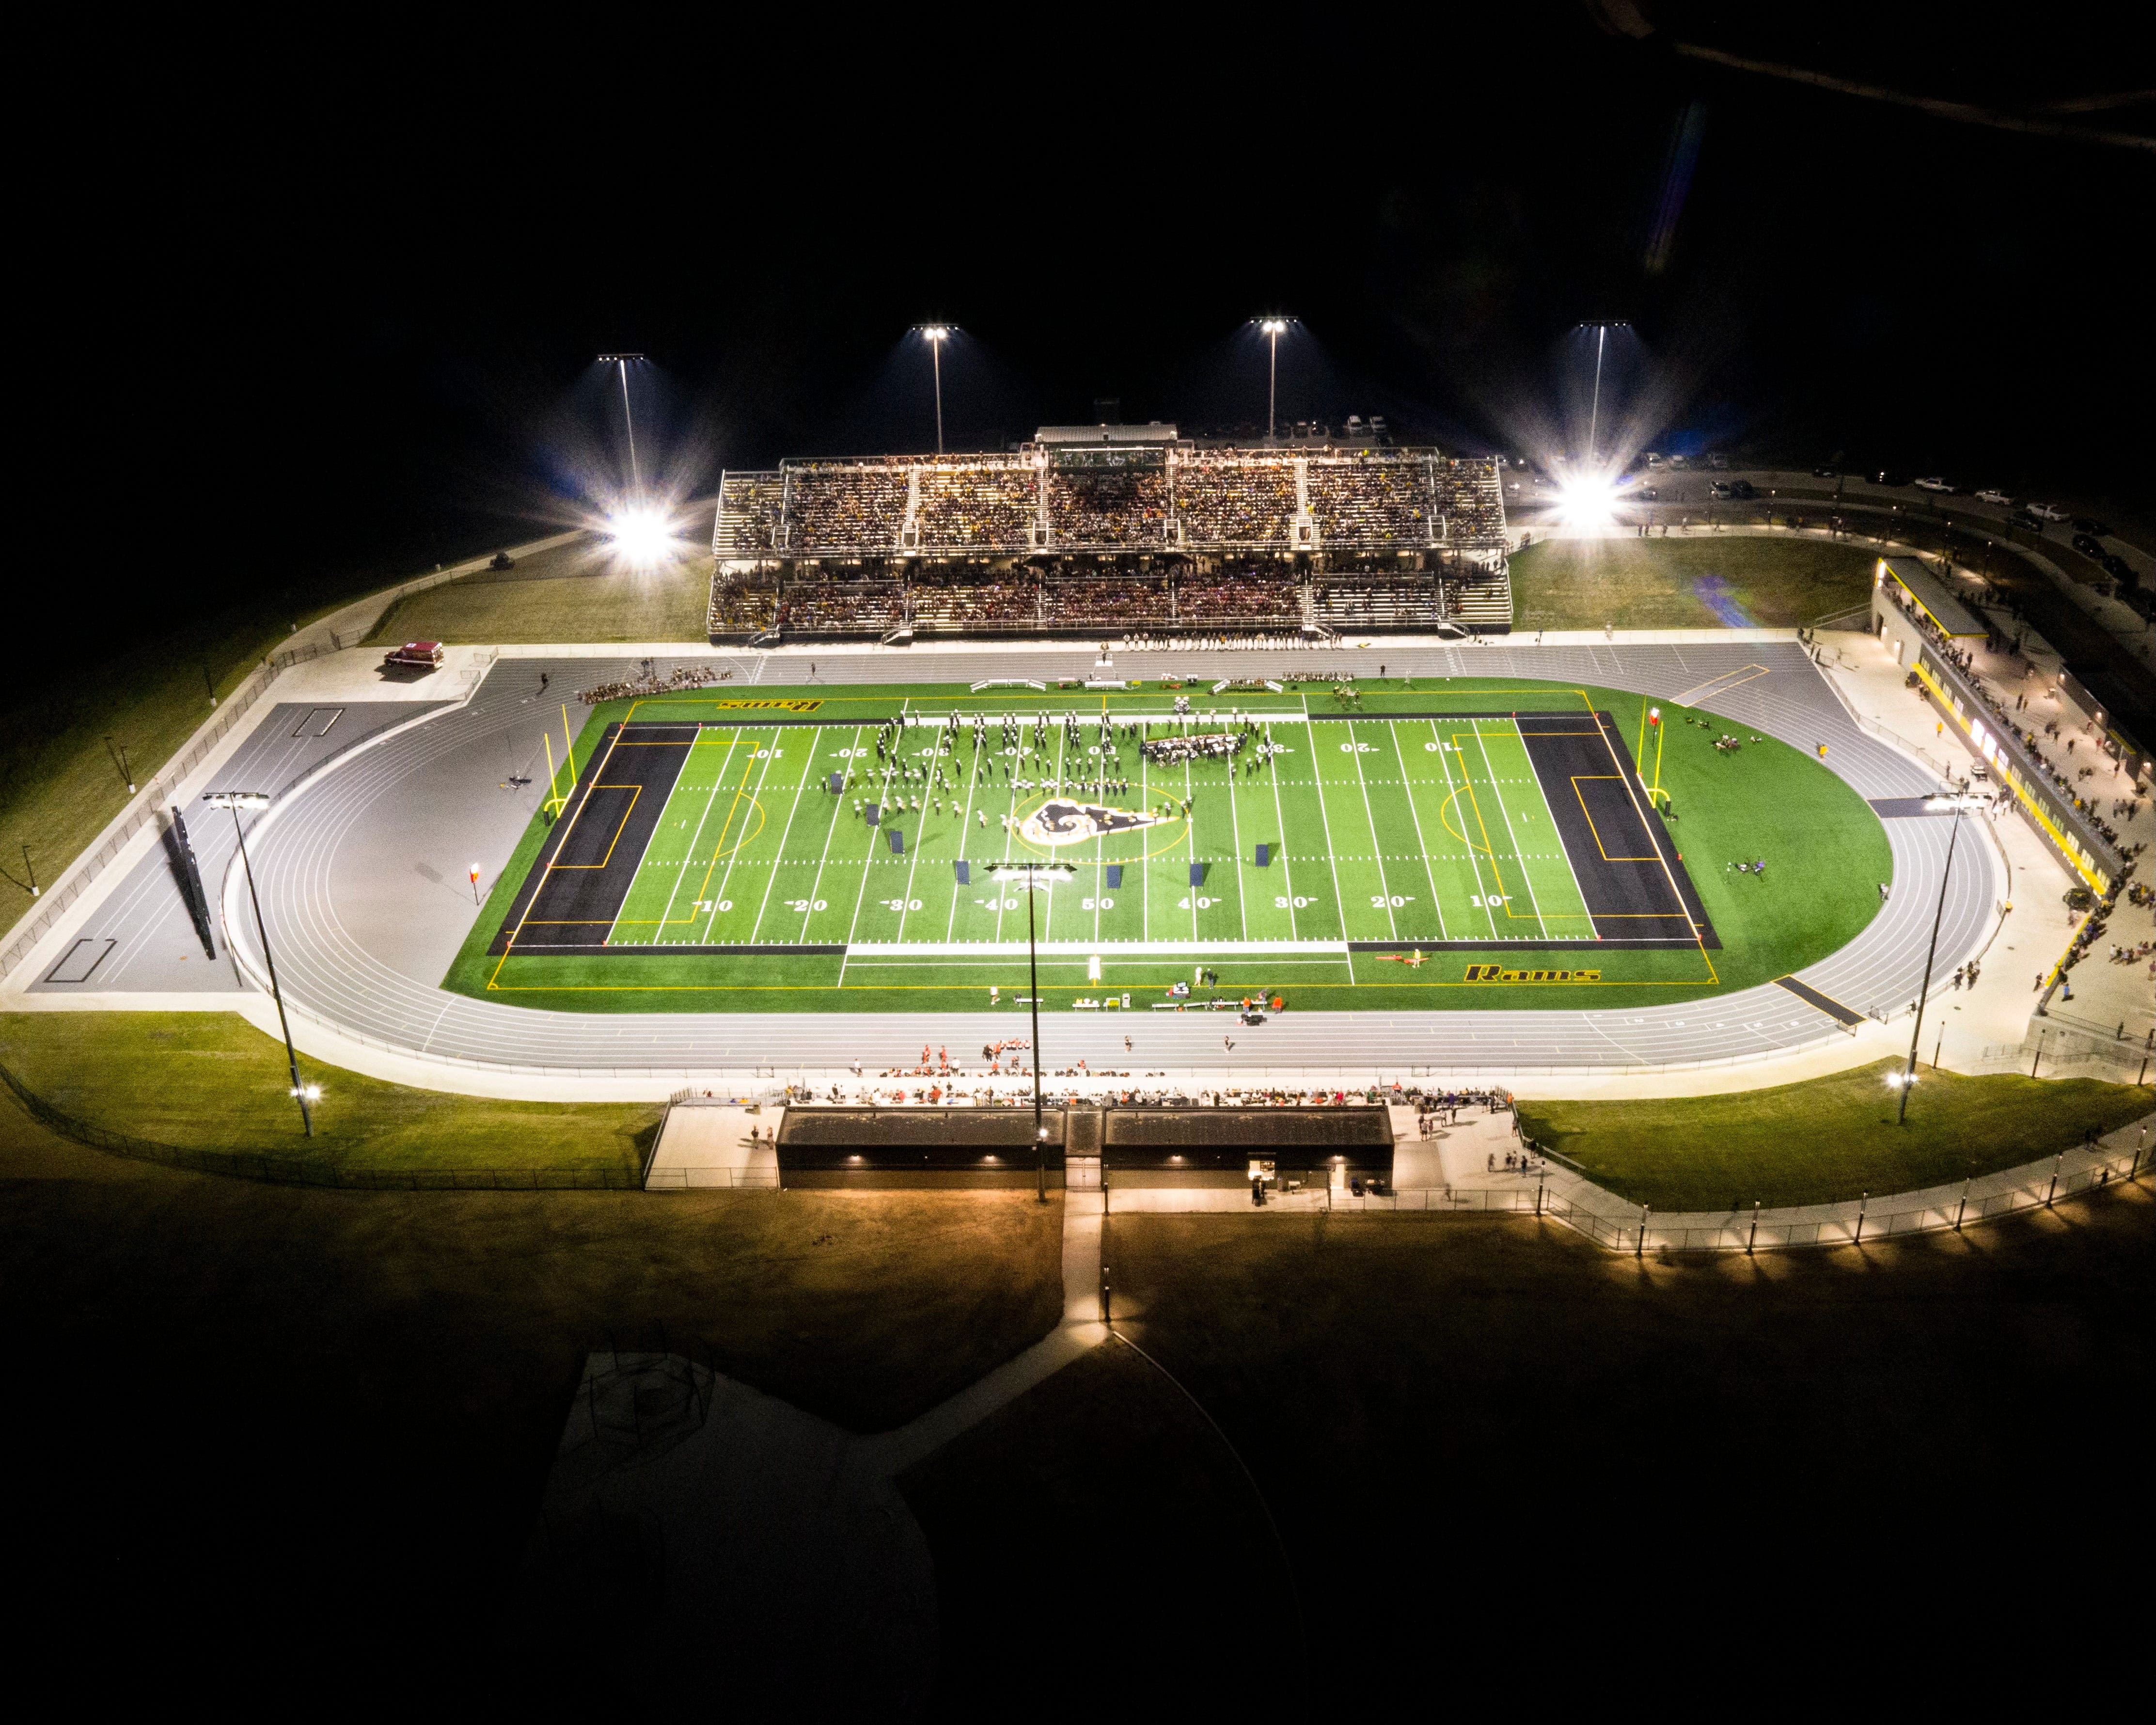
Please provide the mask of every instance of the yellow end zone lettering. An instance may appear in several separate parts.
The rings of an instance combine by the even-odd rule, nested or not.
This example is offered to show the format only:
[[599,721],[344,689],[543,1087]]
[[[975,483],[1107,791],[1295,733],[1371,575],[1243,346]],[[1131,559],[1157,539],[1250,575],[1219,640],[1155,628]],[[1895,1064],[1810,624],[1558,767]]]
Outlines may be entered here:
[[824,703],[821,698],[784,698],[781,699],[721,699],[711,704],[721,709],[776,709],[798,712],[808,712],[819,709]]
[[1471,964],[1466,968],[1465,980],[1469,983],[1594,983],[1601,981],[1600,970],[1512,969],[1496,964]]

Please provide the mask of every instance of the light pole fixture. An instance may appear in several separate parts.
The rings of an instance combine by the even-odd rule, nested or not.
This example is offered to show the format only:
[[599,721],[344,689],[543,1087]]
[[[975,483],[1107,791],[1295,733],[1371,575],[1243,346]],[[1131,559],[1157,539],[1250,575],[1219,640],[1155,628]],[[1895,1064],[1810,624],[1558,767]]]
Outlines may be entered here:
[[944,453],[943,429],[941,403],[940,357],[942,347],[954,333],[952,326],[942,324],[927,324],[916,326],[918,331],[931,346],[933,367],[935,413],[937,432],[937,451],[939,455]]
[[615,365],[618,368],[624,408],[624,416],[632,470],[632,490],[634,501],[640,502],[642,497],[640,475],[634,437],[633,417],[626,379],[627,367],[631,362],[642,363],[646,357],[639,352],[621,352],[599,354],[597,357],[598,363]]
[[1036,938],[1033,894],[1037,890],[1046,890],[1075,879],[1075,870],[1065,864],[1017,862],[1003,865],[993,871],[993,878],[999,883],[1020,885],[1027,894],[1032,1039],[1032,1056],[1038,1201],[1045,1203],[1045,1174],[1046,1132],[1043,1116]]
[[1950,807],[1954,816],[1928,953],[1922,985],[1917,1004],[1909,1057],[1897,1086],[1900,1091],[1897,1125],[1905,1122],[1909,1091],[1916,1081],[1916,1068],[1923,1012],[1928,999],[1946,894],[1962,815],[1966,809],[1985,799],[1951,793],[1926,799],[1927,809],[1942,812]]
[[1591,469],[1597,464],[1596,449],[1599,427],[1599,399],[1607,331],[1611,327],[1629,327],[1623,321],[1597,322],[1590,326],[1597,330],[1597,353],[1587,455],[1588,464]]
[[1270,346],[1267,440],[1270,444],[1275,440],[1277,368],[1277,345],[1280,336],[1286,332],[1294,320],[1284,317],[1273,316],[1257,320],[1260,331],[1268,338]]
[[301,1083],[279,987],[239,817],[240,809],[260,810],[270,806],[271,799],[268,793],[241,791],[212,791],[203,798],[209,806],[225,809],[232,814],[238,846],[248,882],[251,902],[287,1054],[291,1095],[299,1106],[306,1137],[313,1136],[309,1102],[320,1098],[320,1087]]

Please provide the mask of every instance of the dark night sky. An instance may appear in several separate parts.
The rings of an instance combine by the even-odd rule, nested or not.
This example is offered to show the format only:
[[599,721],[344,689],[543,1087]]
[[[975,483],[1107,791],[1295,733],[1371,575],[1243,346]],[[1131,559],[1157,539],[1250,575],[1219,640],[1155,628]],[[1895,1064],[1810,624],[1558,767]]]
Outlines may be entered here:
[[[613,344],[646,350],[643,437],[687,484],[791,453],[923,447],[932,440],[924,355],[901,335],[926,316],[964,326],[945,381],[952,443],[978,444],[1121,398],[1126,416],[1209,424],[1262,418],[1264,366],[1242,321],[1279,306],[1308,331],[1283,352],[1283,414],[1378,411],[1443,443],[1512,447],[1563,421],[1567,330],[1586,316],[1629,318],[1639,336],[1618,393],[1659,443],[1938,467],[1965,478],[2131,495],[2148,452],[2147,264],[2130,263],[2156,191],[2156,156],[1964,125],[1674,57],[1673,39],[1935,96],[2023,109],[2152,82],[2145,47],[2029,18],[2012,41],[1986,42],[1938,8],[1881,32],[1874,8],[1649,6],[1655,41],[1607,33],[1582,5],[1543,0],[1508,9],[1228,13],[1200,27],[1124,8],[886,18],[768,13],[678,40],[653,16],[627,40],[249,40],[138,67],[127,135],[95,182],[100,220],[55,222],[56,329],[69,336],[71,444],[138,543],[188,521],[218,531],[177,549],[198,592],[372,579],[512,537],[583,505],[614,470],[617,412],[589,358]],[[2156,129],[2148,102],[2071,118],[2130,131]]]

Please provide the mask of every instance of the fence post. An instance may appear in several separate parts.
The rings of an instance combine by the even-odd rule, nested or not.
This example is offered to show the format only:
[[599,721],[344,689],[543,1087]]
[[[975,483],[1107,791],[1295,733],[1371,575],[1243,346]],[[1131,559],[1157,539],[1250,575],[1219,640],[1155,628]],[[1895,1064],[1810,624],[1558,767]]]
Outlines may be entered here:
[[2052,1207],[2059,1174],[2063,1159],[2063,1149],[2055,1155],[2054,1167],[2047,1190],[2045,1204],[2047,1209]]
[[1868,1205],[1868,1189],[1861,1194],[1859,1212],[1856,1220],[1853,1244],[1861,1245],[1862,1230]]
[[1643,1203],[1638,1240],[1635,1244],[1635,1259],[1643,1258],[1645,1242],[1650,1214],[1650,1207]]
[[1760,1201],[1755,1199],[1747,1247],[1748,1255],[1753,1255],[1760,1209]]
[[1961,1232],[1967,1198],[1974,1177],[1965,1178],[1964,1191],[1958,1204],[1953,1226],[1957,1233]]

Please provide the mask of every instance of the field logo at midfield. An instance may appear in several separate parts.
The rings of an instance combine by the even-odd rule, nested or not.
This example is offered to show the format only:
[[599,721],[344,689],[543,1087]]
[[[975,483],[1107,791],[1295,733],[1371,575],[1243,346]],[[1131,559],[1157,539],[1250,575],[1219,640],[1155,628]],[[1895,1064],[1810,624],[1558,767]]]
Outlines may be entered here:
[[1160,823],[1165,817],[1152,814],[1080,803],[1063,798],[1052,798],[1022,819],[1018,829],[1022,837],[1034,844],[1051,847],[1081,843],[1112,834],[1131,831]]
[[824,702],[819,698],[783,698],[780,699],[721,699],[712,704],[721,709],[776,709],[798,712],[808,712],[819,709]]

